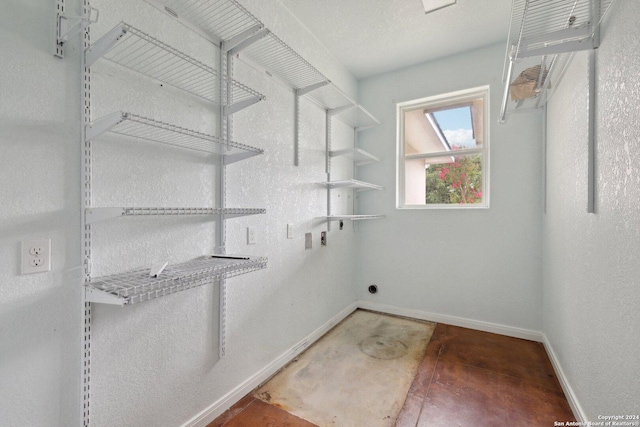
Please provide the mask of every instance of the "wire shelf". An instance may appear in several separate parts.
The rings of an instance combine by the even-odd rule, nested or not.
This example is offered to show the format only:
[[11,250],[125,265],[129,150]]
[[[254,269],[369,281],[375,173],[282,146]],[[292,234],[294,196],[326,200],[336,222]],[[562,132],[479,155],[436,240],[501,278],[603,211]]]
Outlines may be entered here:
[[334,181],[324,182],[320,183],[326,186],[331,189],[338,188],[352,188],[357,191],[376,190],[382,190],[385,188],[382,186],[353,179],[348,180]]
[[535,1],[527,0],[514,0],[509,35],[509,46],[516,46],[515,59],[547,53],[560,53],[596,47],[590,42],[602,18],[606,13],[614,0],[539,0]]
[[307,93],[306,96],[324,109],[329,110],[339,109],[348,106],[355,106],[355,102],[350,98],[332,82],[327,82],[326,84]]
[[268,34],[244,48],[243,53],[270,73],[274,75],[296,89],[302,89],[319,83],[328,81],[328,79],[313,66],[273,33],[268,32]]
[[263,150],[236,142],[228,141],[203,133],[130,113],[118,111],[88,124],[86,128],[86,140],[91,140],[98,137],[107,132],[183,148],[203,152],[221,154],[227,156],[227,164],[252,156],[262,154]]
[[512,13],[507,45],[503,75],[504,90],[500,118],[500,122],[505,122],[507,114],[544,106],[553,93],[555,87],[562,76],[573,52],[582,50],[593,49],[598,46],[598,30],[601,20],[605,16],[614,0],[513,0]]
[[[229,45],[229,52],[257,66],[295,89],[315,88],[306,92],[306,96],[328,110],[341,110],[337,117],[351,126],[357,128],[363,128],[379,124],[378,120],[351,99],[327,78],[316,68],[282,40],[270,31],[264,28],[264,24],[243,7],[235,0],[148,0],[191,27]],[[352,106],[346,112],[341,108],[346,106]]]
[[[101,58],[106,59],[146,76],[152,78],[196,96],[218,104],[223,104],[220,94],[219,73],[213,68],[187,55],[132,26],[125,23],[120,23],[88,48],[85,53],[86,63],[89,67]],[[251,100],[257,102],[265,97],[252,89],[232,79],[228,79],[229,86],[232,93],[233,104],[247,103]]]
[[161,5],[170,14],[178,19],[186,21],[195,26],[217,40],[224,41],[228,41],[254,28],[262,27],[262,23],[242,6],[237,2],[233,0],[154,0],[153,2]]
[[209,216],[214,215],[223,215],[227,218],[261,214],[265,214],[267,209],[259,208],[213,208],[191,207],[94,207],[85,210],[86,222],[88,224],[110,219],[128,216],[182,216],[205,215]]
[[[508,114],[523,112],[542,107],[552,96],[573,54],[571,53],[565,53],[548,56],[545,60],[545,69],[549,71],[545,79],[545,84],[541,86],[540,90],[535,96],[525,99],[518,100],[508,99],[506,110]],[[513,76],[517,77],[521,73],[532,67],[541,65],[539,58],[527,58],[521,60],[514,64],[513,68],[514,72]]]
[[330,216],[323,217],[329,221],[346,220],[357,221],[361,220],[380,219],[384,218],[384,215],[330,215]]
[[344,157],[350,159],[354,161],[356,166],[362,166],[371,163],[380,161],[379,158],[359,148],[346,148],[348,149],[334,150],[329,152],[330,157]]
[[377,119],[369,112],[360,105],[356,104],[351,108],[339,109],[332,113],[331,114],[341,121],[357,130],[363,130],[380,124],[379,120]]
[[121,305],[127,305],[146,301],[188,289],[208,284],[216,280],[225,279],[265,268],[267,264],[267,259],[263,257],[254,258],[238,256],[207,256],[195,260],[166,267],[163,272],[156,277],[151,277],[149,269],[144,269],[92,279],[85,287],[88,301]]

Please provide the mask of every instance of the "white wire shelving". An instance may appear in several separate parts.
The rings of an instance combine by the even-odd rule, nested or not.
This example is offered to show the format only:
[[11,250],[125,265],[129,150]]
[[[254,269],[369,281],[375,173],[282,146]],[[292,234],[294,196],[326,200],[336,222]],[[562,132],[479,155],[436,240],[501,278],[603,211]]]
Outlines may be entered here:
[[195,30],[208,36],[211,40],[219,42],[222,48],[232,56],[248,62],[296,90],[298,96],[304,95],[326,110],[335,110],[338,119],[356,128],[366,127],[379,124],[378,120],[348,96],[325,76],[321,72],[275,34],[265,27],[263,23],[235,0],[208,1],[204,0],[146,0]]
[[320,183],[330,189],[343,188],[351,188],[357,191],[378,190],[382,190],[385,188],[379,185],[365,182],[354,179],[344,180],[322,182]]
[[232,141],[228,141],[200,132],[126,112],[118,111],[86,124],[86,141],[95,139],[108,132],[125,136],[196,151],[221,155],[225,156],[225,165],[254,156],[263,154],[264,150]]
[[[507,49],[503,74],[504,91],[500,116],[500,122],[504,122],[509,114],[542,107],[552,95],[570,59],[573,52],[598,48],[599,41],[599,26],[602,19],[609,9],[614,0],[513,0],[511,22],[508,37]],[[525,93],[516,94],[517,85],[526,85]]]
[[348,220],[355,221],[375,219],[379,219],[384,218],[384,215],[331,215],[322,217],[329,221],[339,221]]
[[[219,104],[226,104],[221,100],[219,80],[220,75],[215,69],[187,55],[128,24],[122,22],[107,33],[86,49],[85,56],[86,65],[90,67],[100,59],[106,59],[139,73],[209,101]],[[232,94],[233,104],[224,107],[224,114],[228,115],[266,98],[254,90],[232,79],[227,79],[228,86]]]
[[359,148],[355,147],[354,148],[350,148],[338,150],[333,150],[329,152],[329,157],[342,157],[347,158],[353,161],[356,167],[380,161],[379,158]]
[[216,280],[226,279],[236,276],[265,268],[268,260],[262,257],[254,257],[213,255],[203,257],[187,262],[168,266],[157,276],[150,276],[150,269],[143,269],[91,279],[85,286],[85,294],[87,301],[96,303],[113,304],[123,306],[142,302],[192,288],[201,286],[211,283]]
[[89,224],[116,218],[134,216],[223,216],[227,219],[232,218],[251,215],[265,214],[267,209],[259,208],[214,208],[192,207],[93,207],[85,210],[86,223]]
[[355,128],[357,131],[367,129],[380,124],[379,120],[373,116],[370,112],[360,105],[353,103],[355,104],[329,111],[330,115],[335,117],[339,120],[351,127]]

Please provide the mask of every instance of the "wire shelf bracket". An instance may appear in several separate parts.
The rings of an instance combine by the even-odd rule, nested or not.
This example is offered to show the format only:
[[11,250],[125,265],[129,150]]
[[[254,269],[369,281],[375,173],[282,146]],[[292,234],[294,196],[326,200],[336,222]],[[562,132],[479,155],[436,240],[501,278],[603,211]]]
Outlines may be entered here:
[[[99,10],[89,6],[87,16],[70,16],[64,14],[64,0],[57,0],[56,11],[56,50],[54,55],[61,58],[64,56],[64,44],[72,38],[76,37],[90,26],[90,24],[98,22],[99,16]],[[94,11],[96,16],[92,18]]]

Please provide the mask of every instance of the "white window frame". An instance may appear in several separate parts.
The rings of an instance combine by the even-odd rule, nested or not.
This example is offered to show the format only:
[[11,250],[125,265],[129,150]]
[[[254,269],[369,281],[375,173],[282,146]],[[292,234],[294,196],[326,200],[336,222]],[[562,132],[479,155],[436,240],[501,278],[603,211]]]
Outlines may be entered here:
[[[490,85],[477,87],[399,103],[396,104],[397,127],[396,184],[396,209],[489,209],[490,185],[489,174],[490,170],[489,153],[489,122],[490,101],[489,97]],[[436,153],[405,155],[404,131],[405,127],[405,112],[413,111],[419,109],[436,109],[450,105],[483,98],[483,147],[456,151],[456,154],[482,154],[482,190],[483,196],[482,203],[456,204],[405,204],[405,161],[419,158],[442,157],[442,153]]]

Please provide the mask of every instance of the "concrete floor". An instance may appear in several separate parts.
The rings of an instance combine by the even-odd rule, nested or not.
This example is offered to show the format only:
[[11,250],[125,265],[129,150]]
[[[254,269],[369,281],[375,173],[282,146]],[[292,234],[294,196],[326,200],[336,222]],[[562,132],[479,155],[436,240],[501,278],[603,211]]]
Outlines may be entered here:
[[[551,426],[556,421],[575,421],[544,348],[540,343],[442,324],[438,324],[430,340],[404,399],[403,406],[396,418],[389,423],[398,427],[505,426]],[[264,402],[250,393],[207,427],[313,427],[319,425],[296,416],[279,407]],[[358,402],[359,395],[341,395],[348,402]],[[371,426],[368,420],[360,424],[332,424],[336,426]]]
[[254,396],[321,427],[341,425],[347,426],[392,427],[402,407],[435,326],[431,323],[416,321],[359,310],[352,314],[255,392]]

